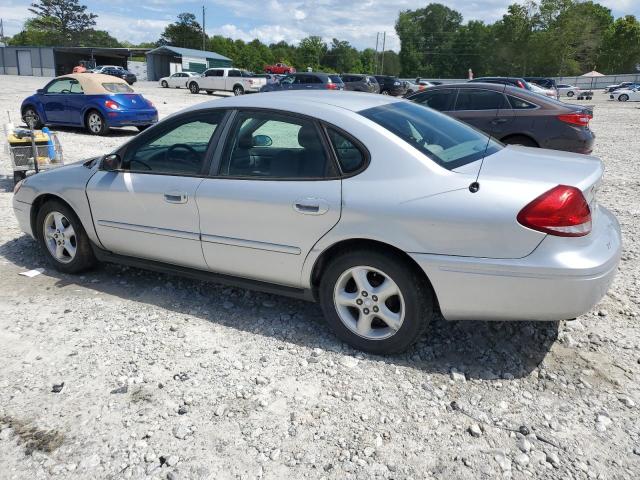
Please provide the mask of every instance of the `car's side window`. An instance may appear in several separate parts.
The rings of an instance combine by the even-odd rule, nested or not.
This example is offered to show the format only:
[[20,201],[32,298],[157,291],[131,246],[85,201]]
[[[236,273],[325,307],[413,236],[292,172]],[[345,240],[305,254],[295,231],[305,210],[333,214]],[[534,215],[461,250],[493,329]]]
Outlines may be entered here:
[[337,131],[329,127],[327,130],[330,140],[343,173],[347,174],[352,173],[358,170],[364,165],[366,158],[363,152],[349,139]]
[[240,112],[236,120],[225,149],[221,169],[221,176],[248,177],[259,179],[309,179],[326,177],[331,169],[329,159],[316,124],[313,120],[290,115],[268,112]]
[[72,86],[72,82],[78,83],[77,81],[70,79],[66,78],[57,80],[50,84],[47,88],[46,93],[51,94],[66,94],[71,93]]
[[488,110],[496,110],[502,108],[510,108],[509,104],[507,103],[504,95],[500,92],[490,90],[476,89],[460,89],[457,97],[455,111],[463,111],[467,110],[471,111]]
[[155,135],[128,149],[123,164],[125,169],[133,172],[184,175],[197,175],[201,173],[210,141],[224,116],[225,112],[221,110],[195,115],[185,118],[172,125],[168,130],[161,130]]
[[533,104],[519,98],[512,96],[508,95],[508,99],[512,108],[517,110],[528,109],[532,109],[537,107]]
[[440,111],[447,111],[451,110],[451,106],[453,103],[453,98],[455,97],[456,89],[444,89],[430,92],[425,92],[417,96],[414,101],[415,101],[428,107]]

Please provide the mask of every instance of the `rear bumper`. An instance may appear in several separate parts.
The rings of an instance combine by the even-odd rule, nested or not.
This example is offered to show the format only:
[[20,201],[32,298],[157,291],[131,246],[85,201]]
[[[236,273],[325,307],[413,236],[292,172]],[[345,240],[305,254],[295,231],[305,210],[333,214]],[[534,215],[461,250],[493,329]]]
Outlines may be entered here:
[[589,129],[582,127],[576,127],[564,125],[554,125],[555,128],[551,131],[555,132],[554,136],[547,138],[542,141],[540,146],[543,148],[566,151],[583,154],[591,154],[593,150],[593,146],[595,142],[595,133]]
[[107,112],[107,122],[110,127],[135,126],[141,126],[155,124],[158,120],[158,112],[154,109],[143,109],[145,110],[123,111],[113,111]]
[[531,254],[521,259],[495,259],[445,256],[422,254],[410,254],[430,278],[438,299],[443,316],[449,320],[540,320],[547,321],[571,319],[590,311],[606,293],[616,273],[621,253],[621,239],[620,228],[616,218],[606,209],[598,206],[594,212],[594,228],[588,236],[577,238],[570,238],[547,236]]

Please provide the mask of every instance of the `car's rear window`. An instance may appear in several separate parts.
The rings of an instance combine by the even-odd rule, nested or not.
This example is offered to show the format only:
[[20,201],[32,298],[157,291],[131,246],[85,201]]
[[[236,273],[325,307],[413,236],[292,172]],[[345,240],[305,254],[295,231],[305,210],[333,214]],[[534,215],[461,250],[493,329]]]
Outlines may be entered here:
[[125,83],[102,83],[102,86],[108,91],[112,93],[133,93],[134,91],[130,86]]
[[493,154],[502,149],[502,144],[479,131],[459,121],[421,105],[409,102],[396,102],[360,111],[360,114],[385,128],[418,150],[443,167],[451,170]]

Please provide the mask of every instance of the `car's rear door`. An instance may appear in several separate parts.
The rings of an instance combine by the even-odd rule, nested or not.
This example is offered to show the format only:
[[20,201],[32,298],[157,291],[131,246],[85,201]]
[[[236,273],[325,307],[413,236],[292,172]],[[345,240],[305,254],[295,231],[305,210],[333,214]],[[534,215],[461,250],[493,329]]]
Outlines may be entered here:
[[508,135],[511,129],[513,120],[513,112],[503,92],[479,88],[460,88],[457,95],[455,107],[451,115],[487,133],[496,138],[500,139]]
[[200,241],[200,218],[195,196],[197,190],[210,166],[209,161],[221,132],[226,112],[220,109],[181,115],[141,135],[122,151],[123,165],[120,171],[98,171],[87,184],[87,193],[97,234],[102,245],[114,253],[194,268],[206,269]]
[[230,129],[225,146],[219,153],[219,165],[198,189],[196,198],[199,209],[203,251],[207,264],[212,271],[291,286],[299,286],[301,271],[305,258],[316,242],[338,222],[341,212],[341,181],[336,172],[333,158],[326,146],[318,125],[314,119],[281,112],[247,110],[238,112]]

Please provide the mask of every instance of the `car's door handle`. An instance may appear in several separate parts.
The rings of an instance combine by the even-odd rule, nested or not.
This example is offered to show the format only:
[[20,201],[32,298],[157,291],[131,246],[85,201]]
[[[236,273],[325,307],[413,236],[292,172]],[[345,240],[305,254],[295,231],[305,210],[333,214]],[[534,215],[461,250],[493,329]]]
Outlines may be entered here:
[[300,213],[310,215],[321,215],[325,213],[329,210],[329,205],[327,201],[322,199],[314,198],[303,198],[295,201],[293,205],[294,210]]
[[492,122],[491,123],[495,125],[506,123],[508,120],[504,118],[499,118],[492,120]]
[[169,203],[182,204],[187,203],[188,199],[188,195],[183,192],[179,192],[174,191],[170,192],[164,193],[164,200]]

